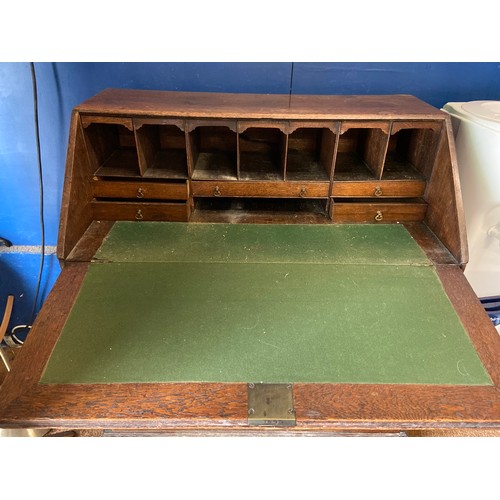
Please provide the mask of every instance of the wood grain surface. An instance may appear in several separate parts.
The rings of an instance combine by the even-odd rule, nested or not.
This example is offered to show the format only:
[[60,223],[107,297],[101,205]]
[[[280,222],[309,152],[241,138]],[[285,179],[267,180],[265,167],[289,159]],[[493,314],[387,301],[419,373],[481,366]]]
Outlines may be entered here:
[[387,96],[367,95],[355,96],[333,95],[318,95],[248,94],[233,94],[198,92],[180,92],[121,89],[107,89],[76,107],[79,112],[89,114],[128,114],[136,116],[158,116],[224,118],[295,119],[325,120],[352,119],[378,120],[396,117],[400,119],[443,119],[444,113],[410,95]]

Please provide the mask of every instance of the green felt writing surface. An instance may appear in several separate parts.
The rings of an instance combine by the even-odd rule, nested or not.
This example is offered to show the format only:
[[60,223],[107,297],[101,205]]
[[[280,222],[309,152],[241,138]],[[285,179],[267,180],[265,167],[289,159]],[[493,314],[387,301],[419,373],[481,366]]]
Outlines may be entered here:
[[400,225],[351,225],[219,224],[136,222],[116,222],[104,243],[96,255],[96,260],[118,262],[219,262],[248,263],[271,262],[372,264],[431,265],[427,258],[404,227]]
[[305,382],[402,383],[489,385],[491,381],[476,354],[432,267],[402,265],[272,263],[119,262],[103,264],[91,264],[80,293],[42,377],[42,383],[181,382]]

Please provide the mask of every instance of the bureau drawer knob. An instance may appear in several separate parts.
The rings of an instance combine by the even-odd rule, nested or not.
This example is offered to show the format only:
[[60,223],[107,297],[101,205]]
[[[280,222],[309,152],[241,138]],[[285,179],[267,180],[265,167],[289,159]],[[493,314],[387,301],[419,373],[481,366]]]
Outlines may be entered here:
[[219,186],[214,187],[213,196],[218,197],[222,196],[220,191]]
[[382,190],[380,186],[377,186],[374,191],[374,195],[378,197],[382,196]]
[[136,197],[139,198],[144,198],[145,194],[142,188],[139,187],[137,190]]
[[306,187],[302,187],[300,190],[299,195],[301,197],[306,197],[307,195],[307,191]]
[[376,212],[375,219],[377,221],[381,221],[383,220],[383,216],[381,211],[380,210]]
[[135,219],[138,220],[143,220],[144,217],[142,213],[141,209],[138,209],[135,215]]

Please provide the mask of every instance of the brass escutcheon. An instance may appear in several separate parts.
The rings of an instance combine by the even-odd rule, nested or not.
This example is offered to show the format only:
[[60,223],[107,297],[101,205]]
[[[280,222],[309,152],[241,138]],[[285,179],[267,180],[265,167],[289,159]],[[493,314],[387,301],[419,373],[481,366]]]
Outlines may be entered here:
[[141,209],[138,209],[135,215],[135,219],[138,220],[142,220],[144,218],[142,213]]
[[222,196],[220,191],[219,186],[216,186],[214,189],[213,196],[218,197]]
[[377,221],[381,221],[383,220],[383,216],[381,211],[380,210],[376,212],[375,219]]
[[382,196],[382,190],[380,186],[378,186],[375,188],[374,195],[378,197]]
[[137,190],[136,197],[139,198],[144,198],[144,192],[140,186]]
[[300,190],[299,195],[301,197],[305,197],[307,194],[306,187],[302,187]]

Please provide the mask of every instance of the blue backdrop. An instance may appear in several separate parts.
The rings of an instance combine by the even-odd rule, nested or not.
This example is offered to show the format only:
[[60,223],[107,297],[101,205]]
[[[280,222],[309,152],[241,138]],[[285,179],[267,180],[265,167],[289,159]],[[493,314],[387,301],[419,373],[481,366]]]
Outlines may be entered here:
[[[39,104],[40,136],[44,175],[45,205],[44,214],[47,250],[40,303],[45,298],[60,270],[54,253],[57,237],[70,114],[73,107],[103,89],[109,87],[168,90],[232,92],[315,94],[383,94],[402,93],[413,94],[439,108],[447,102],[491,99],[500,101],[500,63],[287,63],[36,63]],[[7,294],[15,295],[14,314],[10,326],[28,322],[30,318],[40,259],[39,193],[31,77],[29,63],[0,63],[0,236],[9,239],[14,245],[7,251],[0,245],[0,316],[3,312]]]

